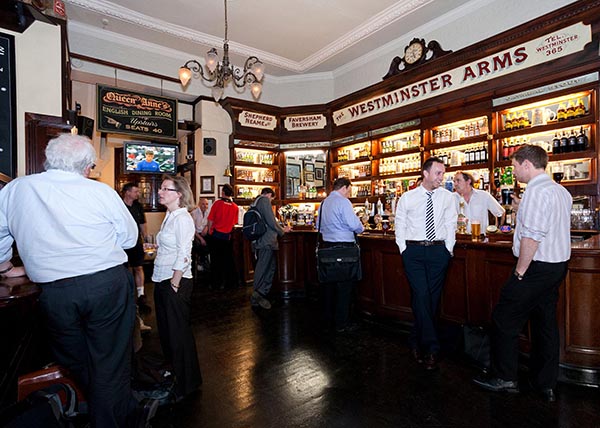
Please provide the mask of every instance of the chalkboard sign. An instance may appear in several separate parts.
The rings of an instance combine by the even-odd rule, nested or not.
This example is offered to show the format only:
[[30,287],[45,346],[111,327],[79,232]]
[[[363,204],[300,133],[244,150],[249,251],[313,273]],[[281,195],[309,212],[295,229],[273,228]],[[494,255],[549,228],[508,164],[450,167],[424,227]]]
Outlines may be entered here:
[[175,139],[177,135],[177,101],[173,99],[139,93],[123,89],[97,85],[97,130],[101,132],[136,135],[152,139],[162,138],[167,139]]
[[15,118],[16,106],[15,83],[15,64],[14,37],[0,32],[0,172],[10,177],[15,177],[16,173],[16,125]]

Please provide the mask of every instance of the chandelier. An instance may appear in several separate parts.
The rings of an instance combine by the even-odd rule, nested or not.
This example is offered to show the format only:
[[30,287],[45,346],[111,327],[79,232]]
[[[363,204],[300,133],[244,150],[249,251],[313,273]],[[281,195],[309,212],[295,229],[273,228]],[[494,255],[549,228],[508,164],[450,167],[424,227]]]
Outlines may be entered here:
[[262,80],[264,72],[264,65],[256,56],[252,56],[246,59],[243,70],[231,64],[229,57],[227,7],[227,0],[224,0],[225,12],[225,36],[223,50],[223,58],[220,62],[217,50],[213,48],[208,51],[205,56],[205,70],[197,60],[188,60],[179,70],[179,77],[182,85],[185,87],[192,77],[200,77],[207,82],[213,83],[211,90],[213,98],[217,101],[222,97],[225,87],[231,82],[238,88],[244,88],[248,85],[255,100],[260,96],[262,89]]

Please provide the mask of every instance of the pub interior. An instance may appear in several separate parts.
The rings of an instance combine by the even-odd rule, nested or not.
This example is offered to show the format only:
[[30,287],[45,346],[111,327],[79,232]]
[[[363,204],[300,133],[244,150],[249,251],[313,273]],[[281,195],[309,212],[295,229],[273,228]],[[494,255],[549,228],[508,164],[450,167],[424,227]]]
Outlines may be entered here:
[[[211,290],[206,274],[195,270],[192,319],[204,381],[201,392],[184,403],[162,405],[152,425],[156,427],[295,426],[503,426],[600,426],[600,312],[600,235],[598,162],[600,73],[600,0],[548,1],[525,6],[519,1],[457,1],[456,6],[470,7],[467,17],[479,32],[463,35],[465,22],[446,21],[439,31],[399,32],[396,50],[354,72],[339,72],[338,90],[323,90],[323,83],[275,78],[267,70],[256,101],[254,86],[242,94],[229,89],[219,95],[202,84],[191,60],[184,65],[192,78],[186,91],[175,75],[183,58],[168,72],[174,56],[165,54],[163,66],[151,68],[157,52],[144,67],[126,62],[128,53],[117,42],[83,23],[82,14],[93,13],[69,0],[51,2],[46,10],[31,2],[10,1],[3,7],[0,22],[3,98],[0,176],[3,185],[20,176],[43,172],[45,144],[58,134],[72,132],[90,136],[99,160],[90,177],[119,191],[126,182],[138,183],[150,237],[157,234],[166,212],[157,199],[163,173],[186,176],[195,197],[216,201],[224,184],[232,185],[240,219],[232,235],[235,266],[242,286],[232,290]],[[557,403],[543,403],[527,392],[512,397],[482,393],[469,381],[478,370],[462,352],[462,326],[487,326],[504,281],[510,276],[516,260],[511,251],[515,217],[510,209],[510,197],[527,189],[514,178],[509,156],[525,143],[540,146],[549,154],[548,174],[570,192],[574,200],[571,216],[571,257],[559,297],[560,367]],[[452,177],[459,170],[473,174],[476,188],[490,192],[507,210],[496,228],[486,228],[477,237],[459,227],[438,313],[444,357],[436,374],[420,372],[410,358],[405,334],[413,321],[410,290],[394,235],[394,213],[399,196],[416,187],[422,163],[432,155],[444,160],[446,171],[444,186],[453,191]],[[319,331],[319,286],[315,256],[319,207],[339,176],[352,179],[350,202],[366,228],[359,237],[363,275],[357,286],[353,305],[356,330],[332,337]],[[3,343],[0,370],[0,410],[17,402],[17,378],[52,362],[37,315],[40,287],[25,277],[0,279],[0,328]],[[270,312],[252,310],[249,303],[254,271],[252,247],[240,232],[243,214],[265,186],[276,191],[272,209],[280,222],[293,228],[280,239],[276,274],[270,296],[275,305]],[[137,170],[134,165],[151,149],[162,167],[159,174]],[[143,354],[161,353],[155,329],[144,336]],[[525,372],[531,341],[529,326],[520,335],[520,354]],[[483,28],[491,18],[506,22],[490,35]],[[147,288],[151,289],[152,255],[146,255]],[[252,68],[254,79],[263,80],[263,71]],[[155,328],[153,313],[143,320]],[[143,107],[130,100],[149,99]],[[452,42],[457,31],[465,41]],[[99,40],[107,45],[93,53]]]

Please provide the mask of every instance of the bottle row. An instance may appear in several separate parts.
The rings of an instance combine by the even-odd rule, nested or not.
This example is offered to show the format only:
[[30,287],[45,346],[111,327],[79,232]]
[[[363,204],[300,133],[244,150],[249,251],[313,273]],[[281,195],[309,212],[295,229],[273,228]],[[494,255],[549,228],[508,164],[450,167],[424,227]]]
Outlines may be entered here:
[[379,175],[388,175],[404,173],[408,172],[419,171],[421,167],[421,158],[420,154],[414,154],[416,155],[393,157],[394,158],[381,159],[379,165]]
[[421,139],[420,132],[413,132],[411,133],[406,133],[391,137],[391,138],[381,141],[381,153],[384,154],[393,153],[411,149],[419,147],[421,143]]
[[471,145],[463,146],[455,148],[451,148],[436,150],[432,151],[432,154],[440,158],[446,167],[450,167],[470,165],[488,162],[489,157],[487,144],[483,143],[478,143]]
[[275,182],[275,172],[272,170],[258,170],[240,169],[236,169],[236,180],[242,181],[253,182]]
[[338,149],[337,154],[337,161],[340,162],[351,161],[359,159],[367,158],[371,156],[371,147],[370,143],[363,143],[365,144],[356,145],[341,149]]
[[545,125],[550,123],[559,122],[580,118],[585,116],[590,112],[586,105],[589,105],[589,94],[580,94],[573,98],[561,98],[547,101],[543,106],[537,105],[525,106],[516,111],[508,112],[503,115],[503,131],[510,131],[527,128],[533,126]]
[[487,134],[488,133],[487,118],[483,117],[469,122],[460,122],[455,124],[445,125],[444,127],[433,130],[433,143],[435,144],[444,143]]
[[241,162],[254,164],[259,165],[273,165],[275,161],[276,154],[268,152],[249,151],[245,151],[237,149],[235,154],[237,162]]

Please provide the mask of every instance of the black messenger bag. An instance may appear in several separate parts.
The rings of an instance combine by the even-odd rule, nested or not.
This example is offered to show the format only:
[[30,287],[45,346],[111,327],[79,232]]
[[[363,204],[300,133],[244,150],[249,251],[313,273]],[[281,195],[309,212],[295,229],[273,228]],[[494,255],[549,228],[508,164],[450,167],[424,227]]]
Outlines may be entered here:
[[[317,268],[319,282],[323,283],[332,282],[341,282],[358,281],[362,279],[362,274],[360,248],[356,235],[354,245],[350,246],[346,245],[333,246],[324,248],[319,247],[322,237],[320,232],[322,215],[319,216],[318,236],[316,248]],[[321,205],[321,214],[322,212],[323,202]]]

